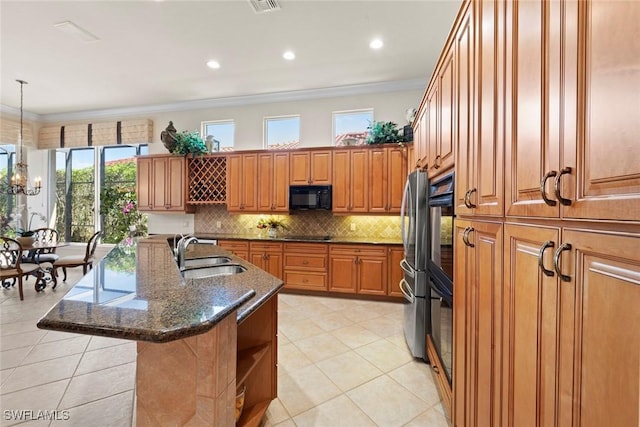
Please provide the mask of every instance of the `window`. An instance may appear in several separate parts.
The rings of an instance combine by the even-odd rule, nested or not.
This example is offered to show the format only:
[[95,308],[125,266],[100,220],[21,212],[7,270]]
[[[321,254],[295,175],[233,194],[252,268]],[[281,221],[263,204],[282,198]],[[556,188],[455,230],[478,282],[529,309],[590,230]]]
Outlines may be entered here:
[[264,141],[264,147],[268,149],[282,149],[295,148],[299,145],[300,125],[300,116],[284,116],[282,117],[273,117],[264,119],[264,132],[265,136]]
[[373,109],[367,109],[365,110],[339,111],[333,113],[333,138],[335,146],[358,145],[364,145],[368,132],[368,127],[373,121]]
[[[15,145],[0,145],[0,187],[4,188],[8,186],[13,173],[13,167],[15,160]],[[4,233],[9,225],[9,223],[12,211],[15,204],[15,196],[4,193],[0,195],[0,232]]]
[[[73,242],[87,242],[94,232],[100,229],[104,231],[103,242],[114,243],[122,239],[127,232],[130,224],[126,223],[111,212],[99,214],[106,207],[101,205],[120,203],[116,196],[127,198],[135,201],[136,167],[134,156],[148,153],[148,146],[142,145],[137,147],[124,145],[99,148],[80,148],[56,150],[55,156],[56,184],[56,229],[65,240]],[[117,213],[123,214],[122,206],[117,205]],[[111,198],[98,196],[106,196],[108,191]]]
[[[201,133],[202,137],[207,143],[210,151],[214,152],[223,151],[229,151],[233,150],[234,144],[234,136],[235,126],[233,120],[223,120],[219,121],[212,121],[202,122],[202,129]],[[211,142],[211,147],[209,144],[208,137]]]

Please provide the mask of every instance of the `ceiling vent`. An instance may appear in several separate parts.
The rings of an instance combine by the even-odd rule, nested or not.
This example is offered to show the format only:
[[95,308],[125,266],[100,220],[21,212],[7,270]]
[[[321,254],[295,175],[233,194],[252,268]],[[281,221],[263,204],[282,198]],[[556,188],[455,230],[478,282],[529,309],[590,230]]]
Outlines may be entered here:
[[280,9],[280,5],[278,4],[277,0],[248,0],[257,14],[268,12],[275,11]]

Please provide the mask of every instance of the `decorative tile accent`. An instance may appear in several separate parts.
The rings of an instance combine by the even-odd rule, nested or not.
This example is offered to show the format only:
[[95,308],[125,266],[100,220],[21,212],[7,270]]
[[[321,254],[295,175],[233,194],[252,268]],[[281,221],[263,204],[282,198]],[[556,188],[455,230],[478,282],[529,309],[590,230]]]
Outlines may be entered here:
[[[198,206],[194,218],[194,233],[246,235],[263,236],[264,231],[257,228],[257,223],[260,218],[274,217],[282,220],[288,225],[289,229],[285,234],[320,236],[369,238],[374,239],[378,238],[383,239],[395,238],[399,239],[401,234],[400,216],[334,216],[331,212],[321,211],[315,211],[297,212],[293,214],[276,215],[262,214],[248,214],[240,215],[228,213],[225,205],[216,205],[212,206]],[[350,227],[352,223],[356,225],[356,231],[351,231]],[[221,228],[215,228],[218,220],[221,224]]]

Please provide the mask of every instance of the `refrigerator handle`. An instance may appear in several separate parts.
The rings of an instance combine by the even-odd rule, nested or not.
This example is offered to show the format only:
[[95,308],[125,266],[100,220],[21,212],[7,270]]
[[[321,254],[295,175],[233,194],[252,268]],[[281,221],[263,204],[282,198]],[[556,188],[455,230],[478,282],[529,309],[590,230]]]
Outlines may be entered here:
[[405,279],[401,279],[399,283],[399,287],[405,299],[408,300],[412,305],[415,301],[415,297],[412,293],[410,288],[407,283]]
[[412,268],[406,260],[404,257],[400,263],[400,266],[403,271],[411,277],[415,277],[413,268]]
[[407,254],[408,249],[408,245],[405,226],[405,215],[406,211],[407,195],[409,191],[409,179],[408,177],[404,188],[403,195],[401,205],[400,217],[401,221],[401,233],[404,250],[404,253]]

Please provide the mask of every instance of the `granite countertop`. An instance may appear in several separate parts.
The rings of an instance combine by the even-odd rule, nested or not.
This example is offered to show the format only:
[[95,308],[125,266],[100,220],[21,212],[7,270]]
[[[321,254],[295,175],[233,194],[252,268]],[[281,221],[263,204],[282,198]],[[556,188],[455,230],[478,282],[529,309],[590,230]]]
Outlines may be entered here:
[[213,245],[190,245],[186,255],[186,259],[223,255],[231,258],[231,262],[245,267],[246,271],[238,274],[185,280],[180,273],[167,240],[168,235],[122,242],[115,247],[101,260],[54,306],[38,321],[38,328],[152,342],[166,342],[200,334],[206,332],[227,316],[237,310],[238,322],[242,321],[283,286],[282,281],[223,249]]
[[196,236],[205,239],[240,240],[256,240],[263,241],[286,242],[325,243],[356,244],[389,245],[401,245],[403,240],[396,238],[381,238],[337,236],[289,236],[283,234],[275,238],[264,237],[254,234],[238,235],[240,234],[207,233],[195,233]]

